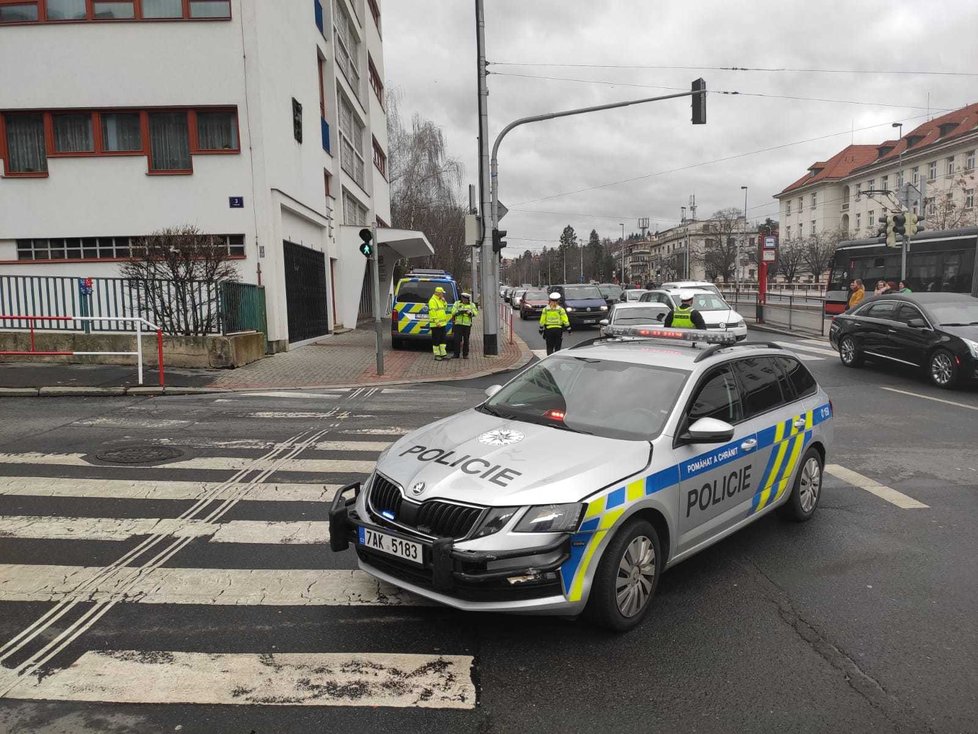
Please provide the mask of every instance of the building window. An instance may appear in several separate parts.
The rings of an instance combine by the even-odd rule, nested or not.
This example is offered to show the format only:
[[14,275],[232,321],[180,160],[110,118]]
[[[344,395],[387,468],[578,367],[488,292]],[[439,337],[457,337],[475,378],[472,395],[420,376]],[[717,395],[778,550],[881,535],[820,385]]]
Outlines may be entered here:
[[[102,237],[31,239],[20,239],[16,241],[17,259],[23,261],[100,260],[116,260],[129,259],[132,255],[132,240],[138,238],[126,236],[119,237],[103,236]],[[222,239],[230,257],[245,258],[245,236],[241,234],[213,236]]]
[[869,210],[867,217],[867,223],[870,228],[874,226],[875,222],[875,210]]
[[195,152],[236,152],[240,150],[236,115],[234,111],[217,111],[199,111],[195,112],[196,120],[197,142]]
[[381,32],[380,11],[377,0],[367,0],[369,8],[379,35],[382,35]]
[[937,175],[937,161],[930,161],[928,168],[928,180],[932,181],[936,179]]
[[790,215],[791,213],[791,203],[790,199],[786,201],[786,207],[785,211],[786,215]]
[[189,138],[188,115],[186,111],[158,111],[149,113],[150,148],[150,171],[188,172],[192,169]]
[[916,166],[911,169],[911,181],[912,185],[917,186],[919,183],[919,167]]
[[387,176],[386,166],[387,164],[387,158],[379,142],[373,137],[373,163],[377,169],[386,180]]
[[382,109],[384,109],[385,104],[384,97],[384,86],[379,74],[372,60],[368,54],[368,65],[369,83]]
[[162,19],[183,18],[183,5],[182,0],[142,0],[142,14],[144,18],[151,19]]
[[855,229],[854,234],[858,234],[861,230],[861,213],[856,213],[855,218]]
[[791,225],[787,225],[786,228],[786,239],[790,240],[791,236]]
[[44,131],[44,121],[41,113],[5,114],[6,162],[6,174],[44,174],[48,171]]
[[367,211],[349,192],[343,191],[343,203],[344,225],[357,225],[362,226],[367,223]]
[[810,223],[811,227],[811,233],[815,235],[816,229],[816,220],[812,219]]
[[902,188],[905,182],[904,171],[901,169],[897,174],[897,187]]
[[954,156],[949,156],[945,162],[945,174],[948,178],[954,174],[954,163],[955,159]]
[[924,206],[925,212],[927,216],[934,216],[936,213],[936,206],[934,197],[926,197],[924,200]]
[[803,211],[803,197],[798,197],[798,211],[799,213]]
[[888,175],[881,176],[881,189],[885,191],[889,191]]
[[325,196],[327,200],[327,204],[329,204],[329,201],[332,197],[332,177],[329,172],[324,170],[324,182]]
[[364,177],[364,155],[363,151],[364,127],[353,111],[352,107],[342,95],[339,98],[340,135],[341,141],[340,151],[341,167],[361,188],[365,188]]
[[803,237],[804,235],[804,223],[799,223],[799,237]]
[[0,24],[13,23],[51,23],[84,21],[157,20],[177,19],[182,20],[225,20],[231,17],[231,0],[0,0]]
[[139,112],[119,112],[117,113],[101,113],[100,116],[103,151],[111,153],[130,152],[142,152],[143,146]]
[[867,183],[867,189],[872,191],[875,187],[875,179],[870,179]]
[[817,205],[817,193],[812,193],[811,196],[811,209],[815,209]]
[[95,149],[91,113],[52,114],[53,120],[54,142],[54,153],[61,154],[94,153]]
[[974,207],[974,188],[970,189],[966,189],[964,192],[965,198],[965,208],[970,209]]
[[33,2],[25,2],[10,4],[0,4],[0,23],[11,23],[34,22],[38,22],[38,6],[36,0]]
[[965,169],[969,171],[974,170],[975,166],[975,150],[971,150],[966,153]]
[[334,22],[335,54],[336,63],[359,99],[360,91],[359,59],[360,55],[360,40],[357,34],[356,25],[347,13],[346,9],[340,0],[333,0],[334,12],[333,16]]
[[856,183],[855,188],[855,200],[858,201],[861,199],[861,188],[862,184],[860,183]]

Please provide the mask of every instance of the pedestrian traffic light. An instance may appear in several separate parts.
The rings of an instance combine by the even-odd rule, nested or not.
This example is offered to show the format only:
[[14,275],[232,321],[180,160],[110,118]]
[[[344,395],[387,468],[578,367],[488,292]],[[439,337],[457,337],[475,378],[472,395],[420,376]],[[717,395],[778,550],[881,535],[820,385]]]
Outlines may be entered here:
[[692,82],[691,90],[692,92],[692,124],[706,124],[706,85],[704,79],[700,78]]
[[924,230],[924,219],[917,214],[910,211],[907,215],[907,221],[906,226],[908,235],[913,235],[923,230]]
[[362,241],[361,245],[359,247],[360,252],[366,257],[368,258],[372,257],[374,249],[373,237],[371,229],[367,228],[360,229],[359,235]]
[[503,238],[507,235],[507,231],[503,230],[494,229],[492,233],[493,247],[494,252],[498,253],[508,245]]
[[907,218],[904,212],[899,212],[893,215],[893,228],[895,235],[902,237],[906,235],[906,222]]

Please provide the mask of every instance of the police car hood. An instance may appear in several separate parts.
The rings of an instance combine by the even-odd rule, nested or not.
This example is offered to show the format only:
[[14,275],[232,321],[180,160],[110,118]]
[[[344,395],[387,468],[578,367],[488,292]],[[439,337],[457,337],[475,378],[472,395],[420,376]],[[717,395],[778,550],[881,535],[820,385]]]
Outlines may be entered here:
[[422,500],[438,498],[495,506],[545,504],[577,501],[596,491],[644,469],[650,461],[651,445],[645,441],[629,441],[598,437],[531,423],[498,418],[475,410],[469,410],[408,434],[390,447],[379,459],[377,466],[379,472],[400,485],[408,498]]

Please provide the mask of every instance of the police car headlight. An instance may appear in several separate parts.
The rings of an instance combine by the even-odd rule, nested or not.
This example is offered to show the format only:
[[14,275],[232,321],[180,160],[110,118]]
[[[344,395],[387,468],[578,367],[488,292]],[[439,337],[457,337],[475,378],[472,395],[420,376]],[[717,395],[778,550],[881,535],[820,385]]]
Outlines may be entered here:
[[599,310],[602,311],[606,311],[608,310],[608,306],[606,305],[602,305]]
[[502,507],[500,508],[491,508],[478,528],[471,537],[472,539],[484,537],[495,533],[502,529],[517,512],[521,508],[517,507]]
[[728,328],[739,328],[745,326],[745,321],[742,319],[735,321],[727,323]]
[[564,310],[566,310],[566,312],[573,312],[574,310],[574,308],[572,307],[568,307]]
[[571,504],[534,506],[528,508],[528,509],[514,529],[515,532],[572,532],[577,529],[584,510],[584,505],[579,503]]
[[968,348],[971,354],[974,358],[978,359],[978,342],[967,339],[962,338],[962,340]]

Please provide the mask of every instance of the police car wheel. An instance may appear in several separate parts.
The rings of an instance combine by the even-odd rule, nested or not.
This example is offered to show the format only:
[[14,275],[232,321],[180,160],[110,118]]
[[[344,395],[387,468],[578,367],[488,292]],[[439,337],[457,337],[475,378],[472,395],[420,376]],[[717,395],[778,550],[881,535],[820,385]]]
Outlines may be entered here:
[[958,378],[958,368],[955,358],[951,353],[944,349],[938,349],[931,356],[929,362],[929,373],[932,383],[939,388],[949,389],[955,386]]
[[662,566],[659,538],[655,529],[649,522],[640,518],[634,518],[624,525],[614,536],[605,551],[598,566],[590,593],[585,615],[593,623],[614,631],[626,631],[638,625],[646,615],[655,592]]
[[863,354],[858,348],[853,338],[849,336],[845,336],[840,342],[839,349],[840,359],[843,365],[849,367],[860,367],[863,363]]
[[798,522],[808,521],[813,515],[820,501],[823,472],[823,463],[820,453],[814,448],[809,448],[803,456],[791,493],[787,501],[780,509],[783,517]]

